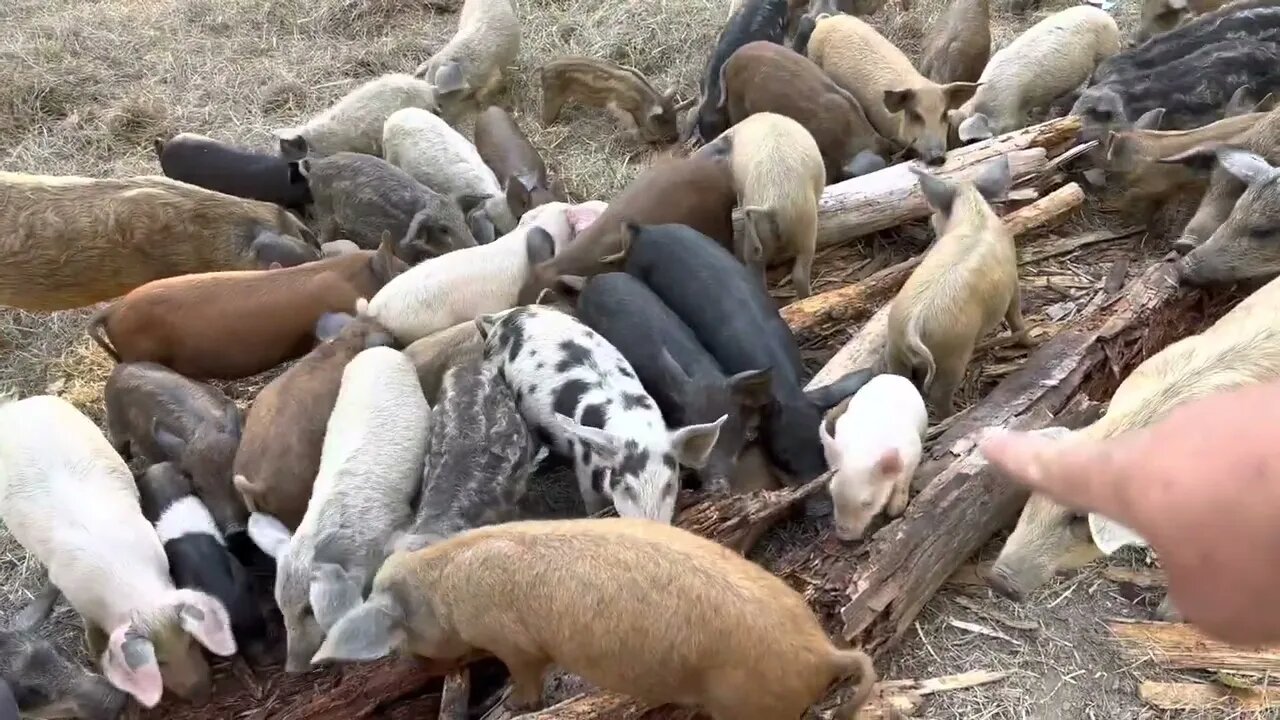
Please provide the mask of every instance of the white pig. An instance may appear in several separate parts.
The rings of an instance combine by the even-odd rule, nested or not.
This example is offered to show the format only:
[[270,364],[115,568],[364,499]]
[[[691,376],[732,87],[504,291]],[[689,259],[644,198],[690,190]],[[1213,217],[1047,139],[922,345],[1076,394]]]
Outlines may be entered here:
[[454,36],[429,59],[417,68],[414,73],[435,85],[446,116],[455,123],[468,111],[492,102],[502,87],[506,73],[516,65],[520,43],[520,24],[513,0],[465,0],[458,21],[458,29]]
[[99,661],[108,680],[149,708],[157,705],[166,687],[183,697],[197,701],[206,700],[211,688],[208,665],[192,638],[218,655],[231,656],[237,651],[227,611],[216,599],[202,592],[175,589],[161,541],[141,511],[138,491],[127,465],[93,422],[64,400],[49,395],[0,404],[0,519],[20,544],[48,569],[49,579],[82,617],[89,653]]
[[368,313],[406,345],[433,333],[488,313],[500,312],[516,306],[519,290],[528,277],[531,266],[549,259],[595,221],[608,205],[604,202],[591,201],[583,204],[549,203],[528,211],[513,231],[491,243],[448,253],[428,260],[399,275],[377,292],[369,304]]
[[404,108],[393,113],[386,121],[383,131],[383,147],[385,159],[405,171],[419,182],[456,200],[469,196],[487,198],[473,210],[468,220],[473,233],[481,244],[492,240],[496,233],[510,233],[517,221],[507,203],[504,190],[493,171],[486,165],[474,144],[443,120],[430,112],[419,108]]
[[279,143],[280,154],[287,159],[294,160],[307,155],[321,157],[343,151],[365,153],[381,157],[384,123],[395,111],[408,107],[420,108],[434,112],[438,111],[434,88],[430,83],[406,74],[394,73],[381,76],[365,83],[341,98],[338,102],[303,125],[274,131]]
[[319,469],[306,512],[294,535],[274,516],[254,512],[249,518],[249,537],[278,563],[275,596],[283,616],[287,633],[287,672],[305,671],[328,629],[346,610],[358,605],[392,544],[411,518],[411,502],[422,476],[430,409],[422,393],[414,367],[405,355],[386,346],[361,351],[344,369],[338,396],[326,428]]
[[818,426],[828,465],[834,470],[829,486],[834,506],[836,535],[841,539],[849,541],[861,538],[871,520],[882,510],[890,517],[900,516],[908,504],[911,480],[921,458],[923,437],[927,428],[927,410],[923,399],[915,385],[906,377],[885,373],[873,378],[830,412],[835,428],[834,436],[829,430],[827,417]]

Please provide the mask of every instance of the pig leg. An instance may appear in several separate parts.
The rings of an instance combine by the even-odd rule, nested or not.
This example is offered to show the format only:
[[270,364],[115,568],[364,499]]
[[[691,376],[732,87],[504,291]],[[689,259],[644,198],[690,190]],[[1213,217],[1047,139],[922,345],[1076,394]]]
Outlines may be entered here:
[[1031,340],[1026,322],[1021,312],[1020,291],[1015,289],[1005,316],[1006,321],[1010,328],[1012,341],[1024,347],[1030,347],[1034,344]]
[[793,289],[797,299],[807,298],[811,293],[811,283],[810,276],[814,253],[801,251],[796,257],[791,276]]
[[554,123],[558,117],[564,102],[563,94],[559,92],[548,92],[544,88],[542,119],[544,125],[549,125]]
[[889,517],[900,517],[907,507],[909,500],[909,493],[911,477],[905,471],[897,480],[891,495],[885,508],[885,514]]
[[512,692],[507,701],[508,707],[513,710],[522,711],[537,709],[542,703],[543,679],[549,663],[545,658],[532,657],[518,652],[513,656],[507,653],[495,653],[507,667],[511,676]]

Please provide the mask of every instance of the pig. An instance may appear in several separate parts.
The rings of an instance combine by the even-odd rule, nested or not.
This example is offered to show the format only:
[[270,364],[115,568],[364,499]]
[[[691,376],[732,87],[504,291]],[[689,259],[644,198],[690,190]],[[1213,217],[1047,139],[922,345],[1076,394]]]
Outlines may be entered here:
[[901,51],[866,22],[849,15],[837,15],[824,18],[817,23],[808,46],[808,57],[840,86],[856,98],[878,133],[912,150],[927,164],[936,165],[944,163],[948,134],[948,111],[959,107],[972,97],[978,86],[972,82],[935,83],[922,76]]
[[810,391],[802,390],[804,371],[794,337],[758,278],[723,249],[688,227],[677,225],[643,226],[627,224],[624,270],[644,282],[689,328],[726,373],[735,374],[771,368],[772,400],[764,413],[763,438],[767,454],[788,485],[796,486],[812,479],[827,469],[821,443],[815,430],[822,414],[860,387],[871,376],[867,370],[856,371],[830,385]]
[[552,202],[563,202],[567,199],[563,188],[559,182],[550,179],[546,166],[538,152],[523,133],[514,118],[500,106],[489,106],[477,116],[473,135],[476,148],[483,161],[494,172],[502,187],[502,194],[506,201],[509,212],[518,219],[531,209]]
[[291,533],[276,517],[256,512],[249,517],[249,535],[277,564],[275,599],[283,614],[287,636],[286,672],[305,672],[324,635],[337,619],[360,603],[376,571],[410,517],[410,506],[422,475],[430,413],[411,363],[402,353],[387,347],[374,347],[362,351],[344,367],[340,388],[326,430],[319,468],[307,510],[295,533]]
[[[1181,339],[1148,358],[1128,375],[1113,394],[1105,416],[1074,433],[1083,438],[1104,439],[1155,423],[1173,409],[1193,400],[1243,386],[1272,381],[1280,376],[1280,315],[1274,311],[1280,300],[1280,280],[1273,280],[1246,298],[1204,332]],[[1064,507],[1037,493],[1027,501],[1015,528],[989,572],[988,581],[998,593],[1019,601],[1048,581],[1055,571],[1098,556],[1099,547],[1106,552],[1139,539],[1131,531],[1101,516]]]
[[711,142],[729,127],[730,123],[721,99],[723,93],[721,76],[723,67],[736,50],[752,42],[765,42],[782,45],[787,29],[789,9],[787,0],[745,0],[732,10],[727,22],[721,30],[705,66],[700,82],[698,105],[689,126],[690,134],[699,145]]
[[105,179],[0,172],[0,206],[0,226],[5,228],[6,240],[0,252],[0,305],[33,311],[54,311],[90,305],[122,295],[152,280],[191,273],[265,268],[274,263],[291,266],[319,258],[314,235],[297,218],[278,205],[239,198],[158,176]]
[[733,53],[723,67],[721,108],[733,126],[753,113],[770,112],[790,117],[803,125],[815,139],[821,151],[829,183],[875,171],[886,166],[885,159],[897,150],[874,129],[858,101],[820,69],[800,54],[772,42],[758,41],[746,44]]
[[1012,236],[988,203],[1006,195],[1012,180],[1006,155],[988,163],[972,182],[956,183],[939,179],[913,166],[926,199],[934,211],[932,222],[937,239],[894,299],[889,312],[885,364],[889,372],[911,378],[923,389],[934,412],[942,419],[955,412],[954,396],[979,340],[1005,318],[1015,342],[1030,344],[1022,313],[1018,285],[1016,252]]
[[336,240],[340,233],[364,249],[377,249],[383,233],[388,232],[398,241],[395,247],[396,255],[411,265],[424,259],[477,244],[465,218],[482,200],[477,196],[462,196],[458,202],[417,181],[407,172],[380,158],[361,153],[339,152],[322,158],[302,157],[298,166],[310,184],[315,202],[314,211],[322,243]]
[[637,140],[652,143],[671,143],[678,139],[678,114],[696,102],[696,98],[690,98],[684,103],[674,104],[675,87],[660,93],[642,73],[634,68],[620,65],[607,60],[577,56],[556,58],[541,67],[540,76],[543,95],[542,121],[545,126],[555,123],[564,104],[573,100],[585,105],[605,108],[619,120],[630,135]]
[[[834,681],[857,675],[857,688],[836,711],[835,717],[853,718],[877,679],[869,658],[859,650],[836,650],[802,596],[771,573],[727,548],[681,529],[636,519],[608,518],[517,522],[469,531],[425,550],[394,555],[379,572],[369,599],[334,627],[315,660],[374,660],[398,649],[430,658],[460,658],[477,649],[496,655],[512,673],[514,686],[509,705],[516,712],[540,703],[545,669],[553,663],[601,688],[634,696],[648,704],[681,703],[703,707],[714,720],[796,720],[825,695]],[[583,631],[583,622],[607,619],[608,632]],[[655,601],[665,595],[681,602]]]
[[424,395],[430,404],[435,405],[442,388],[446,373],[453,367],[484,356],[484,345],[483,340],[473,320],[467,320],[419,339],[405,348],[404,352],[415,366]]
[[1280,211],[1280,171],[1263,156],[1238,146],[1222,145],[1216,149],[1217,159],[1223,169],[1246,188],[1228,215],[1203,244],[1197,245],[1184,256],[1179,263],[1180,279],[1187,284],[1199,286],[1271,279],[1280,273],[1280,249],[1273,248]]
[[[1246,187],[1217,161],[1217,145],[1207,144],[1160,160],[1165,163],[1181,163],[1195,168],[1212,167],[1208,186],[1194,214],[1174,244],[1174,248],[1185,255],[1209,238],[1229,216]],[[1259,154],[1270,162],[1280,162],[1280,107],[1270,111],[1250,129],[1233,140],[1234,146]]]
[[149,467],[137,480],[143,516],[154,525],[168,561],[171,574],[178,588],[202,591],[219,600],[227,610],[237,647],[259,665],[267,660],[267,624],[254,593],[250,575],[232,552],[209,510],[196,494],[192,479],[174,462],[161,462]]
[[979,82],[991,53],[990,15],[989,0],[953,0],[945,12],[936,17],[926,34],[920,67],[920,73],[934,83],[943,84],[955,82]]
[[457,31],[449,41],[414,71],[414,75],[426,80],[435,86],[437,99],[445,115],[455,124],[468,112],[491,102],[503,88],[506,74],[516,66],[519,53],[521,31],[515,3],[510,0],[465,0],[459,15]]
[[435,87],[430,83],[407,74],[391,73],[369,80],[347,94],[335,104],[303,125],[274,131],[281,157],[288,159],[305,156],[322,157],[339,152],[352,152],[381,156],[384,123],[393,112],[406,107],[416,107],[439,113]]
[[845,542],[860,539],[873,518],[883,510],[887,517],[899,517],[906,510],[912,478],[921,458],[923,437],[927,428],[927,413],[924,401],[915,385],[906,377],[885,373],[871,378],[865,385],[835,408],[819,423],[819,432],[828,464],[833,470],[829,490],[834,502],[836,536]]
[[296,163],[288,163],[280,157],[231,145],[197,133],[185,132],[174,136],[166,141],[158,137],[152,142],[163,173],[169,178],[233,196],[276,204],[298,213],[303,212],[312,199],[305,179],[298,171]]
[[743,238],[734,252],[743,263],[756,269],[764,279],[768,262],[794,256],[791,281],[797,299],[808,297],[811,292],[810,277],[816,246],[818,204],[825,186],[824,162],[817,143],[803,125],[786,116],[765,112],[752,115],[735,125],[706,147],[707,151],[728,155],[743,219]]
[[649,223],[683,223],[727,247],[733,246],[732,210],[737,200],[731,168],[723,158],[698,155],[686,158],[659,160],[644,171],[619,194],[593,224],[549,258],[530,263],[531,269],[517,296],[517,304],[531,304],[562,275],[589,276],[613,269],[617,262],[609,259],[619,251],[623,237],[622,226],[624,222]]
[[97,312],[89,322],[88,335],[117,362],[154,361],[191,378],[237,379],[260,373],[306,353],[315,345],[312,330],[324,312],[349,312],[360,298],[370,297],[407,267],[395,257],[390,240],[386,238],[379,250],[335,257],[297,267],[274,270],[208,274],[154,281]]
[[485,340],[485,355],[499,364],[526,421],[553,451],[572,463],[588,513],[600,512],[611,500],[619,515],[670,523],[674,514],[681,464],[697,469],[704,466],[726,419],[668,430],[659,409],[624,356],[603,337],[569,314],[544,306],[532,305],[480,316],[475,322]]
[[486,362],[482,354],[463,359],[446,370],[438,402],[434,407],[418,505],[412,527],[397,543],[397,551],[414,551],[474,528],[518,519],[518,511],[540,444],[531,433],[496,362]]
[[220,656],[231,656],[237,651],[227,611],[212,595],[173,586],[163,546],[140,510],[138,491],[128,467],[95,425],[68,402],[55,396],[34,396],[0,405],[0,502],[0,521],[25,550],[47,568],[49,579],[81,617],[90,656],[99,661],[107,680],[149,708],[157,704],[166,688],[197,704],[208,699],[211,689],[209,667],[194,641]]
[[[17,720],[17,716],[36,718],[82,718],[86,720],[115,720],[120,716],[129,697],[101,676],[91,673],[37,632],[38,625],[46,618],[60,594],[55,587],[50,586],[17,615],[8,627],[0,628],[0,681],[6,686],[0,694],[0,719]],[[6,695],[10,704],[8,717],[3,703]]]
[[1170,31],[1188,18],[1216,10],[1223,6],[1227,0],[1153,0],[1144,0],[1141,10],[1139,27],[1135,34],[1135,41],[1142,42],[1154,35]]
[[539,215],[501,238],[489,244],[431,259],[411,269],[378,292],[369,303],[369,314],[391,331],[401,343],[408,344],[458,323],[473,320],[480,315],[509,309],[519,304],[519,292],[528,282],[533,268],[550,260],[571,243],[578,232],[588,233],[598,218],[607,213],[607,204],[598,201],[579,205],[542,206]]
[[730,491],[735,494],[745,494],[765,490],[781,490],[786,486],[775,471],[762,446],[758,443],[748,445],[743,448],[734,471],[729,480]]
[[320,345],[260,390],[249,409],[232,467],[234,487],[250,511],[270,515],[291,530],[296,530],[306,511],[320,464],[325,430],[337,399],[344,369],[355,356],[366,349],[393,345],[394,340],[385,329],[365,315],[352,316],[346,313],[326,313],[319,318],[314,331]]
[[950,116],[961,142],[972,143],[1021,128],[1027,123],[1029,112],[1045,106],[1084,83],[1101,61],[1119,52],[1121,43],[1119,28],[1110,13],[1089,5],[1077,5],[1047,16],[1025,31],[1006,47],[995,53],[978,79],[979,86],[973,97]]
[[631,275],[615,272],[596,276],[585,283],[575,301],[579,318],[619,350],[671,426],[711,423],[722,416],[726,418],[704,466],[697,470],[704,491],[727,492],[737,459],[745,443],[756,434],[763,409],[772,401],[770,368],[761,368],[726,376],[714,358],[702,347],[692,330],[645,285]]
[[248,513],[232,485],[232,466],[241,436],[241,414],[236,405],[216,387],[189,379],[161,365],[150,362],[116,364],[108,377],[104,390],[107,429],[112,446],[128,461],[139,455],[154,463],[171,461],[183,472],[190,476],[195,495],[212,514],[220,534],[235,543],[246,539]]
[[475,145],[433,113],[416,108],[406,108],[393,113],[384,127],[384,150],[387,161],[403,170],[423,185],[455,199],[460,206],[473,208],[467,218],[473,236],[482,244],[493,241],[496,233],[505,234],[514,229],[517,220],[508,206],[506,196],[495,174],[485,163]]

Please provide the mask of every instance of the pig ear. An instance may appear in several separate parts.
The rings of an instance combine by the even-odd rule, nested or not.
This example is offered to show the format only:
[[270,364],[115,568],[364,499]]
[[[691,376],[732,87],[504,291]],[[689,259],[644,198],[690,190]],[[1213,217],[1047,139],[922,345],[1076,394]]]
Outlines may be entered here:
[[771,368],[746,371],[731,376],[728,381],[731,393],[743,407],[759,408],[767,406],[773,401]]
[[306,177],[310,169],[301,162],[309,153],[309,147],[306,138],[294,129],[274,131],[278,141],[280,156],[288,162],[298,163],[300,172]]
[[1092,542],[1105,554],[1110,555],[1120,548],[1129,545],[1147,546],[1146,541],[1139,535],[1127,527],[1096,513],[1089,513],[1087,518]]
[[697,469],[705,466],[712,450],[718,439],[721,428],[727,419],[728,415],[721,415],[716,421],[697,425],[690,425],[671,432],[672,445],[675,451],[678,463]]
[[959,107],[972,98],[982,84],[971,82],[953,82],[942,86],[947,108],[954,109]]
[[370,661],[390,655],[404,639],[404,611],[390,594],[382,592],[374,592],[369,599],[341,617],[331,628],[321,646],[311,660],[313,665],[333,661]]
[[502,313],[491,313],[478,316],[475,320],[475,323],[482,340],[487,340],[492,331],[500,320]]
[[560,275],[556,280],[551,289],[557,295],[571,302],[575,302],[580,295],[585,286],[586,278],[582,276],[572,275]]
[[529,265],[533,266],[551,260],[555,253],[555,240],[546,229],[535,225],[526,233],[526,252]]
[[1158,159],[1157,162],[1167,164],[1180,164],[1201,171],[1209,171],[1213,169],[1217,161],[1217,149],[1224,146],[1220,142],[1209,142],[1201,144],[1186,151]]
[[976,113],[961,122],[957,130],[960,141],[967,143],[989,139],[994,136],[988,117],[982,113]]
[[403,267],[398,260],[395,252],[396,244],[389,231],[384,230],[377,251],[370,261],[370,265],[374,275],[385,284],[393,279],[403,271]]
[[131,695],[146,708],[154,708],[159,702],[163,693],[163,681],[154,646],[148,638],[135,631],[132,623],[127,623],[116,628],[111,634],[101,660],[101,666],[106,677],[111,684]]
[[989,202],[994,202],[1006,196],[1012,183],[1011,172],[1007,155],[1002,155],[986,165],[974,180],[974,184],[980,195]]
[[1265,158],[1253,152],[1233,147],[1221,147],[1216,152],[1218,160],[1226,171],[1247,185],[1254,185],[1270,179],[1277,171]]
[[575,235],[584,231],[600,218],[604,210],[585,203],[571,206],[565,210],[565,214],[566,218],[572,227]]
[[347,613],[359,606],[362,601],[362,589],[352,576],[336,563],[316,563],[313,568],[310,589],[310,602],[317,622],[326,633]]
[[1138,118],[1133,125],[1133,129],[1142,130],[1157,130],[1165,113],[1165,107],[1151,109]]
[[345,313],[326,312],[317,321],[314,333],[319,342],[330,342],[354,319],[352,315]]
[[928,203],[933,209],[946,215],[950,213],[956,193],[956,188],[952,183],[940,179],[913,164],[909,169],[918,177],[921,189]]
[[619,438],[611,433],[597,428],[582,425],[571,418],[560,413],[555,413],[553,422],[558,426],[559,430],[585,444],[596,454],[600,455],[603,462],[608,463],[613,462],[621,455],[623,444]]
[[267,555],[275,559],[278,564],[287,553],[291,539],[291,534],[285,525],[273,516],[263,513],[255,512],[250,515],[248,523],[248,533],[253,542]]
[[515,175],[509,175],[504,186],[504,194],[508,207],[516,217],[521,217],[528,210],[531,203],[530,189],[523,180]]
[[176,459],[181,457],[186,447],[186,442],[174,434],[159,425],[159,418],[153,418],[151,428],[154,440],[168,459]]
[[883,102],[889,113],[898,113],[904,110],[915,101],[915,91],[911,89],[904,89],[900,90],[885,90],[883,94]]
[[464,215],[468,215],[479,207],[491,197],[490,195],[474,194],[465,194],[457,197],[456,201]]
[[178,624],[198,642],[214,654],[225,657],[230,657],[236,653],[236,644],[232,631],[228,612],[223,604],[215,598],[202,592],[184,589],[175,591],[169,600],[177,616]]
[[1254,108],[1254,104],[1251,100],[1251,93],[1250,89],[1247,85],[1243,85],[1236,90],[1228,101],[1224,109],[1224,117],[1230,117],[1237,116],[1248,113]]
[[887,161],[873,150],[863,150],[858,153],[845,165],[844,172],[849,177],[858,177],[878,171],[887,167]]
[[875,468],[881,475],[892,475],[902,471],[904,467],[903,459],[900,452],[895,448],[891,448],[884,451],[876,461]]
[[869,367],[851,372],[832,383],[821,387],[805,391],[806,398],[817,407],[820,412],[825,412],[855,393],[876,374],[873,368]]
[[467,91],[470,87],[465,78],[460,64],[452,60],[441,65],[437,70],[434,81],[437,91],[441,94],[448,94]]
[[466,218],[468,227],[476,241],[477,244],[482,245],[493,242],[496,238],[496,229],[491,219],[487,213],[481,209],[476,209],[469,213]]

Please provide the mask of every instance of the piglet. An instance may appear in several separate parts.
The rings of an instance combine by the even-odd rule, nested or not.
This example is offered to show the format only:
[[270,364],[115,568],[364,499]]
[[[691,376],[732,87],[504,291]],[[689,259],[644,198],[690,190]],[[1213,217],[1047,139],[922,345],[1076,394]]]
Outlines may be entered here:
[[475,321],[486,341],[486,356],[501,364],[503,375],[515,393],[526,421],[545,437],[553,450],[572,463],[589,513],[603,509],[611,498],[620,515],[670,522],[674,513],[681,463],[696,468],[705,465],[726,417],[707,423],[668,430],[660,411],[623,355],[602,336],[567,313],[536,304],[480,317]]
[[528,140],[513,117],[501,107],[491,105],[477,116],[474,132],[475,146],[483,160],[495,174],[502,185],[505,199],[509,210],[518,219],[531,209],[547,203],[566,200],[563,188],[549,179],[547,168],[538,152]]
[[[882,510],[890,517],[900,516],[908,504],[910,484],[921,457],[923,436],[927,428],[927,411],[922,397],[910,380],[899,375],[881,374],[868,381],[864,386],[834,409],[818,426],[827,461],[833,472],[828,488],[834,501],[836,534],[840,539],[849,541],[861,538],[871,520]],[[834,425],[834,435],[828,426]]]
[[548,126],[556,121],[564,104],[570,101],[607,109],[619,120],[633,138],[649,142],[670,143],[678,139],[678,113],[693,104],[695,97],[679,105],[673,105],[675,87],[660,93],[640,70],[602,59],[578,56],[555,58],[543,66],[540,71],[543,94],[542,122]]
[[311,201],[310,190],[304,177],[299,173],[296,163],[290,163],[276,155],[256,152],[194,133],[181,133],[168,140],[155,139],[154,146],[163,173],[167,177],[233,196],[274,203],[295,211],[302,211]]
[[429,403],[435,404],[443,386],[446,373],[456,366],[484,355],[484,342],[473,320],[468,320],[422,338],[409,345],[404,351],[416,368],[424,394]]
[[520,44],[520,25],[515,1],[510,0],[465,0],[459,13],[457,32],[431,58],[417,68],[413,74],[433,84],[442,112],[455,125],[469,109],[492,100],[501,90],[507,75],[516,65]]
[[330,107],[300,126],[275,130],[281,156],[292,162],[306,155],[323,156],[345,151],[380,156],[383,126],[387,118],[398,109],[416,106],[436,113],[439,108],[436,97],[436,89],[430,82],[402,73],[390,73],[370,80],[353,89]]
[[168,558],[170,572],[177,586],[202,591],[218,599],[227,609],[238,648],[257,665],[267,661],[267,624],[253,592],[253,586],[249,574],[228,548],[224,538],[205,504],[194,493],[192,481],[174,462],[162,462],[151,466],[137,480],[143,514],[154,526]]
[[797,720],[839,680],[856,676],[857,687],[836,711],[835,718],[854,718],[877,679],[869,657],[861,651],[835,649],[803,597],[767,570],[727,548],[682,529],[638,519],[612,518],[517,522],[470,531],[422,551],[393,555],[379,571],[370,598],[336,624],[314,660],[373,660],[399,650],[436,659],[462,658],[477,649],[496,655],[513,675],[512,711],[539,704],[546,667],[555,664],[605,690],[633,695],[649,704],[682,703],[704,708],[714,720]]

